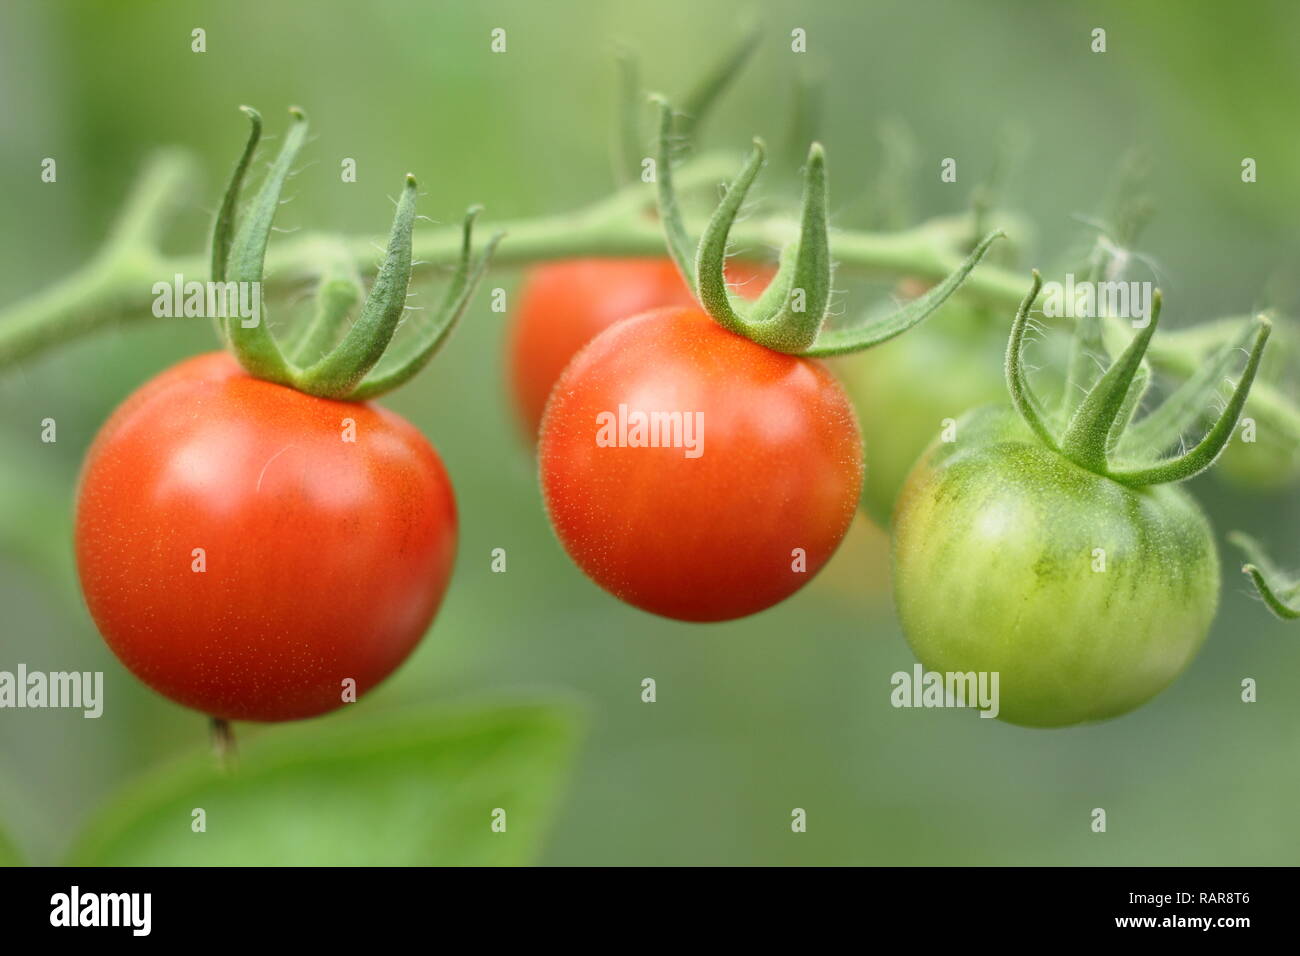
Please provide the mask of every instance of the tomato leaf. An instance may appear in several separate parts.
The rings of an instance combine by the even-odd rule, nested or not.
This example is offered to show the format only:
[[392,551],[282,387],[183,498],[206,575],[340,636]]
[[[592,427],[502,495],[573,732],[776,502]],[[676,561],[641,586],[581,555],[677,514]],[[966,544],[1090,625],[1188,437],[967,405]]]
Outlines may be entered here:
[[[539,851],[562,777],[574,749],[578,722],[571,706],[536,704],[438,706],[374,719],[305,724],[267,729],[241,747],[235,771],[221,772],[208,752],[195,754],[138,780],[96,817],[75,847],[70,862],[83,865],[516,865],[531,862]],[[194,833],[196,809],[204,812],[206,830]],[[504,809],[505,831],[495,832],[492,821]]]

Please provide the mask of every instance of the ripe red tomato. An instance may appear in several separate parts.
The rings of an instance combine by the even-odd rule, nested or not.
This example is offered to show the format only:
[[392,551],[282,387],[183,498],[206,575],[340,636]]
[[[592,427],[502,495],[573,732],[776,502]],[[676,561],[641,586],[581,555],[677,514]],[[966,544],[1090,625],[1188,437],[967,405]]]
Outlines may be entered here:
[[[627,258],[623,259],[582,259],[559,261],[536,266],[527,272],[509,343],[509,363],[514,402],[519,417],[530,436],[536,436],[550,390],[570,360],[586,344],[616,321],[659,307],[693,305],[696,301],[669,258]],[[759,295],[775,273],[773,268],[731,261],[726,272],[736,294],[752,299]]]
[[[218,718],[276,722],[313,716],[341,706],[346,678],[363,694],[394,670],[412,651],[432,621],[451,575],[458,531],[452,486],[437,453],[411,424],[379,406],[325,400],[247,376],[227,353],[196,356],[163,373],[128,398],[103,427],[87,457],[77,498],[76,551],[81,584],[90,612],[110,648],[137,677],[172,700]],[[348,441],[348,418],[355,423],[355,441]]]
[[[567,553],[593,581],[627,602],[660,615],[690,621],[735,619],[772,606],[800,589],[831,557],[853,519],[863,474],[862,444],[854,412],[841,386],[821,363],[772,351],[722,328],[697,306],[660,309],[615,324],[578,353],[555,386],[541,426],[539,453],[542,488],[551,521]],[[680,413],[670,427],[660,417],[658,447],[636,444],[652,438],[653,426],[637,431],[637,413]]]

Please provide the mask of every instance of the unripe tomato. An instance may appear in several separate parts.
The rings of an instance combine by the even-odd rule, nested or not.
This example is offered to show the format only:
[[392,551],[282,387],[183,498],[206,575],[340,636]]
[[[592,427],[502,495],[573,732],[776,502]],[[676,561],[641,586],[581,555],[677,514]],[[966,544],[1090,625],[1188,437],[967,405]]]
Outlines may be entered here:
[[159,376],[129,397],[102,428],[85,461],[77,502],[76,551],[81,584],[90,613],[111,650],[143,682],[180,704],[225,719],[277,721],[314,716],[341,707],[348,678],[362,695],[393,671],[412,651],[430,625],[450,580],[458,523],[452,487],[437,453],[411,424],[379,406],[324,400],[247,376],[225,352],[191,358]]
[[944,427],[945,420],[956,419],[968,409],[1001,399],[1007,391],[996,357],[1005,349],[1005,332],[979,320],[964,303],[949,303],[936,315],[904,335],[873,348],[838,359],[833,366],[854,403],[867,447],[871,448],[871,464],[864,481],[861,505],[866,514],[880,527],[887,529],[897,493],[919,456]]
[[[658,307],[694,305],[695,300],[670,258],[569,259],[539,265],[527,271],[509,340],[508,355],[512,393],[518,417],[529,436],[535,438],[550,390],[568,363],[581,348],[615,322]],[[726,270],[734,292],[749,299],[758,297],[775,272],[772,268],[732,261]]]
[[[819,362],[774,352],[722,328],[697,306],[656,310],[619,323],[599,335],[573,359],[554,388],[541,428],[539,454],[542,488],[550,519],[562,544],[579,567],[600,586],[633,605],[664,616],[689,621],[724,621],[761,611],[796,592],[825,564],[843,537],[854,515],[863,469],[861,439],[851,405],[838,382]],[[683,424],[679,443],[661,439],[658,448],[636,443],[635,414],[675,413],[703,438],[694,454]]]
[[1175,485],[1132,488],[1082,468],[1038,442],[1010,409],[984,408],[959,420],[955,443],[936,442],[908,477],[894,514],[894,590],[900,621],[912,648],[927,670],[942,672],[999,672],[1000,718],[1023,726],[1050,727],[1107,719],[1134,709],[1164,689],[1186,668],[1206,637],[1217,607],[1219,562],[1209,522],[1191,497]]
[[[887,530],[899,490],[921,454],[950,421],[954,421],[971,408],[1003,401],[1007,391],[1001,362],[1006,350],[1006,330],[977,306],[951,299],[933,316],[901,336],[870,349],[837,359],[832,366],[854,403],[872,461],[864,482],[861,506],[874,523]],[[1066,342],[1054,336],[1039,345],[1046,354],[1038,379],[1048,390],[1057,386],[1057,368],[1064,366]]]
[[1216,465],[1216,473],[1222,481],[1249,492],[1280,493],[1294,485],[1300,476],[1300,448],[1286,440],[1276,440],[1270,432],[1265,431],[1264,437],[1257,437],[1254,442],[1243,441],[1238,437],[1231,442]]

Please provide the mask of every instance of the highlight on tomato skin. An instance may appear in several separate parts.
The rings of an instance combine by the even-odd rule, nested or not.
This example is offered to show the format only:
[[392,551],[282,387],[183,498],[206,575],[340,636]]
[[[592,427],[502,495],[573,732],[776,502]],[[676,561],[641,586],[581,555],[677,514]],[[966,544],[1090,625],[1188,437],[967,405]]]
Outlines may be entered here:
[[[526,272],[507,347],[508,375],[516,415],[530,440],[535,440],[549,393],[570,360],[585,345],[613,323],[659,307],[695,305],[695,299],[670,258],[664,257],[564,259],[535,266]],[[728,277],[736,294],[751,300],[758,297],[776,272],[773,267],[733,259],[728,265]]]
[[[854,517],[864,470],[861,439],[854,411],[841,386],[820,362],[776,352],[723,329],[697,306],[658,309],[621,322],[600,334],[574,358],[555,386],[540,429],[539,460],[543,496],[554,531],[571,558],[595,583],[624,601],[663,617],[700,622],[730,620],[763,611],[799,591],[833,555]],[[682,425],[656,447],[639,444],[625,426],[636,412],[677,414]]]
[[456,549],[457,517],[453,489],[440,458],[418,430],[394,413],[372,404],[327,400],[252,378],[226,353],[211,353],[182,362],[141,387],[112,414],[87,454],[78,494],[74,545],[86,606],[109,647],[140,680],[174,701],[215,718],[279,722],[320,715],[346,703],[345,681],[354,681],[358,700],[401,664],[428,630],[448,586]]

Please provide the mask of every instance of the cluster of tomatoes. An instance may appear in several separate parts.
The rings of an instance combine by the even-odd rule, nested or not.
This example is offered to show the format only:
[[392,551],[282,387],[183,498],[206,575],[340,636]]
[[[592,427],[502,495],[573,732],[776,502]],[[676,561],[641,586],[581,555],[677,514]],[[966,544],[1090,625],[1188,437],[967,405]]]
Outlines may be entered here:
[[[457,513],[451,483],[436,452],[411,424],[375,405],[321,399],[249,376],[226,352],[185,361],[138,390],[112,415],[89,452],[80,489],[76,552],[87,605],[111,647],[136,676],[173,700],[219,718],[274,721],[317,715],[374,686],[404,661],[429,626],[448,585],[456,544]],[[865,470],[855,409],[837,379],[818,361],[775,352],[722,328],[697,303],[668,259],[558,261],[530,271],[515,320],[508,357],[518,417],[538,445],[541,484],[552,525],[572,560],[597,584],[633,606],[685,621],[726,621],[761,611],[794,594],[832,556],[854,517]],[[1204,637],[1217,604],[1218,559],[1206,519],[1188,495],[1172,487],[1132,488],[1084,470],[1039,444],[1010,410],[987,410],[960,424],[966,441],[936,445],[911,474],[897,509],[896,595],[907,635],[923,661],[940,670],[1001,672],[1004,719],[1032,725],[1068,724],[1122,714],[1155,694],[1182,670]],[[672,443],[597,442],[598,422],[622,406],[700,415],[700,455]],[[772,277],[771,269],[738,265],[728,278],[742,295],[755,298]],[[1111,564],[1096,574],[1098,548]]]
[[[1215,427],[1191,453],[1160,459],[1156,439],[1124,435],[1147,387],[1142,365],[1159,310],[1112,366],[1091,383],[1067,383],[1065,409],[1047,413],[1021,377],[1019,356],[1038,280],[1013,324],[1005,376],[1013,401],[951,419],[906,477],[895,463],[869,484],[860,418],[909,462],[940,423],[936,414],[850,395],[818,357],[870,347],[911,327],[953,292],[998,234],[979,243],[962,268],[871,334],[819,344],[830,282],[822,151],[814,145],[806,171],[804,232],[781,268],[725,262],[726,233],[762,160],[756,150],[691,260],[680,224],[660,197],[672,258],[576,260],[535,267],[526,278],[507,357],[518,415],[537,452],[542,492],[553,529],[574,563],[610,594],[645,611],[691,623],[731,620],[763,611],[800,590],[834,555],[861,502],[880,522],[897,495],[892,524],[895,599],[904,633],[926,667],[943,672],[998,672],[1001,717],[1025,725],[1056,726],[1115,717],[1157,694],[1184,669],[1206,636],[1217,605],[1219,564],[1213,535],[1199,506],[1173,483],[1210,467],[1235,428],[1270,329],[1259,323],[1246,371]],[[137,677],[169,698],[220,720],[282,721],[319,715],[363,695],[399,666],[427,631],[449,584],[457,544],[454,490],[438,454],[411,424],[367,400],[426,362],[463,309],[490,253],[471,269],[469,215],[457,283],[427,347],[399,371],[368,378],[398,324],[409,278],[415,183],[409,176],[384,264],[357,323],[327,357],[304,369],[284,360],[266,329],[225,331],[232,350],[189,359],[146,384],[114,412],[89,451],[81,479],[76,526],[76,556],[87,606],[111,649]],[[307,131],[299,110],[279,161],[239,231],[223,211],[214,233],[214,276],[225,279],[227,261],[257,279],[281,184]],[[981,364],[960,353],[969,341],[946,335],[947,350],[895,373],[930,379],[952,413],[995,394],[952,373]],[[1147,416],[1163,427],[1213,393],[1235,344],[1208,364],[1201,396],[1171,398],[1173,413]],[[261,127],[249,110],[253,132],[226,199],[232,208]],[[670,110],[662,104],[661,166],[666,172]],[[754,318],[736,319],[744,299],[756,303]],[[810,289],[818,309],[790,305]]]

